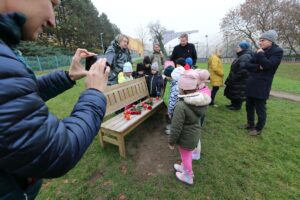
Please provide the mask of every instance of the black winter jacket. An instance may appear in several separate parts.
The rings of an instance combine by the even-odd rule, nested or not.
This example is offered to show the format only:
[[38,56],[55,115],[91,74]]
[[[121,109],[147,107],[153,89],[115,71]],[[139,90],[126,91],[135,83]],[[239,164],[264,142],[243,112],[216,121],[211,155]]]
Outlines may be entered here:
[[185,58],[191,57],[193,60],[193,65],[196,65],[197,59],[197,53],[194,44],[189,43],[185,46],[181,46],[180,44],[176,46],[175,47],[173,51],[171,56],[171,60],[175,63],[178,58],[182,58],[187,59]]
[[247,82],[246,89],[246,96],[261,99],[268,99],[273,79],[278,67],[279,66],[283,56],[283,51],[278,45],[274,44],[269,48],[264,50],[264,52],[256,53],[250,61],[246,64],[246,68],[250,71],[250,76]]
[[244,50],[238,53],[237,52],[238,58],[234,60],[231,66],[230,72],[225,82],[226,87],[224,91],[224,95],[229,99],[234,99],[245,100],[245,96],[246,84],[249,76],[249,72],[248,71],[245,67],[246,63],[251,59],[253,55],[251,51],[249,50]]

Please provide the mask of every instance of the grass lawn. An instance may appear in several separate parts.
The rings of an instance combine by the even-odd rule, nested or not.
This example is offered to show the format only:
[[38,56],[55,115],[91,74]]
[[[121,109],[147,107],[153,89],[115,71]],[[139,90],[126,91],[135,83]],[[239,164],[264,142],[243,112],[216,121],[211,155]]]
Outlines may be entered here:
[[[224,105],[229,101],[223,97],[223,88],[217,94],[216,103],[221,106],[217,108],[209,108],[205,126],[201,137],[202,143],[202,156],[200,161],[193,162],[193,167],[196,179],[194,187],[188,187],[176,181],[172,173],[166,175],[156,176],[145,179],[141,179],[135,176],[133,171],[135,164],[131,157],[124,159],[119,157],[118,149],[110,144],[103,151],[99,144],[98,138],[96,138],[78,165],[66,175],[58,179],[46,180],[37,199],[117,199],[125,197],[129,199],[237,199],[300,199],[300,136],[299,132],[300,128],[299,118],[300,114],[300,107],[298,103],[271,98],[268,102],[268,115],[267,124],[261,136],[252,138],[246,135],[246,131],[237,129],[237,125],[245,123],[245,111],[232,112],[227,110]],[[83,80],[72,89],[47,103],[49,105],[50,111],[61,118],[68,116],[84,86]],[[295,84],[300,82],[298,76],[289,69],[290,65],[284,65],[278,72],[277,76],[283,79],[281,81],[275,80],[278,84],[290,79]],[[287,91],[289,87],[282,85],[282,90]],[[123,164],[127,166],[126,174],[122,168]],[[294,69],[300,75],[300,67]],[[229,66],[225,65],[227,72]]]

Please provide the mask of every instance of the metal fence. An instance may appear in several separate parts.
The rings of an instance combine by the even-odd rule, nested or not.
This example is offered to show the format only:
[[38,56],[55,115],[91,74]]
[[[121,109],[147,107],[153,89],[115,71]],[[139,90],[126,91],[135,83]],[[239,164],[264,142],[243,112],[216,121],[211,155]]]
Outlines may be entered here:
[[[40,56],[25,56],[24,58],[26,62],[31,69],[35,71],[52,70],[68,66],[70,66],[71,61],[72,57],[71,55],[55,55],[53,56],[48,56],[44,57]],[[132,61],[134,62],[137,60],[142,59],[137,55],[133,54],[132,57]],[[84,62],[86,61],[82,60],[82,64],[86,63]]]
[[56,55],[54,56],[46,56],[48,57],[34,56],[24,57],[26,62],[32,70],[37,71],[49,70],[56,69],[67,66],[69,66],[71,61],[72,56],[66,55]]

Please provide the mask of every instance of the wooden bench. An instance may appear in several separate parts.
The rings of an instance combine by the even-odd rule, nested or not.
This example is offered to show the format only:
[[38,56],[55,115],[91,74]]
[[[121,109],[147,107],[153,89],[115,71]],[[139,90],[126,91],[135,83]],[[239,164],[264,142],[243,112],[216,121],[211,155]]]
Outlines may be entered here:
[[[121,157],[126,157],[126,151],[124,137],[143,122],[149,117],[156,112],[163,103],[162,99],[157,100],[153,97],[153,103],[152,110],[142,110],[142,113],[139,115],[131,115],[131,120],[125,120],[123,112],[102,123],[99,133],[101,147],[105,147],[105,143],[110,143],[118,146]],[[149,98],[149,94],[148,91],[145,76],[134,80],[122,83],[117,85],[109,86],[104,93],[107,99],[106,116],[110,115],[123,108],[127,105],[129,105],[140,100]]]

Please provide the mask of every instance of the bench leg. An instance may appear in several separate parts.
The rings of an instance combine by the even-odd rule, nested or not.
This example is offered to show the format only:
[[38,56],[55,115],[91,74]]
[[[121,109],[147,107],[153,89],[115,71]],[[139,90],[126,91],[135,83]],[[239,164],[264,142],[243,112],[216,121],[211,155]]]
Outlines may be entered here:
[[101,147],[104,148],[104,141],[103,140],[104,132],[103,132],[100,130],[98,134],[99,135],[100,143]]
[[125,144],[124,138],[121,134],[119,137],[118,135],[119,150],[120,155],[125,158],[126,157],[126,153]]

